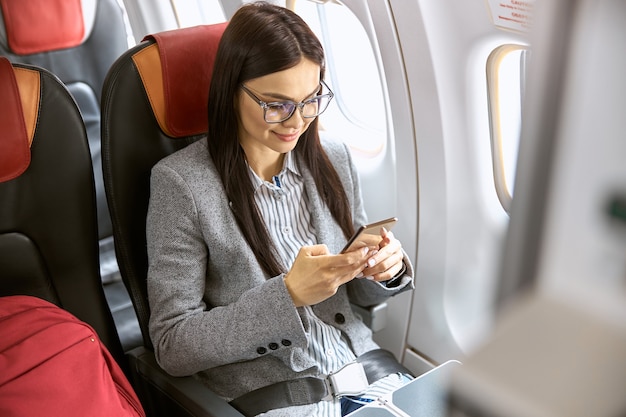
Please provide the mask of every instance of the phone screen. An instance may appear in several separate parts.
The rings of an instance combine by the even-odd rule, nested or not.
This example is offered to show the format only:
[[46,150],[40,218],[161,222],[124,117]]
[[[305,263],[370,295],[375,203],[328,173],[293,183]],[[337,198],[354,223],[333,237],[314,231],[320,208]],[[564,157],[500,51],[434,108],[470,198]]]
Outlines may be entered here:
[[341,252],[342,253],[366,246],[376,246],[380,243],[381,237],[381,227],[390,230],[398,220],[395,216],[394,217],[361,226],[348,242]]

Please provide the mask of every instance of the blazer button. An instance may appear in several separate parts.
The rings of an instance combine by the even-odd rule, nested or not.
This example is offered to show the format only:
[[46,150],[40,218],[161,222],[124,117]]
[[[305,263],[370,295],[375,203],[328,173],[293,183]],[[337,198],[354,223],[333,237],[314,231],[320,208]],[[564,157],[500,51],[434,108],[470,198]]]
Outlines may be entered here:
[[281,342],[283,346],[291,346],[292,342],[289,340],[285,339],[284,338]]
[[257,353],[261,355],[265,354],[267,351],[268,350],[264,347],[258,347],[257,349]]
[[344,324],[346,320],[344,315],[340,313],[337,313],[335,316],[335,322],[338,324]]
[[272,350],[277,350],[279,346],[277,343],[272,342],[267,346]]

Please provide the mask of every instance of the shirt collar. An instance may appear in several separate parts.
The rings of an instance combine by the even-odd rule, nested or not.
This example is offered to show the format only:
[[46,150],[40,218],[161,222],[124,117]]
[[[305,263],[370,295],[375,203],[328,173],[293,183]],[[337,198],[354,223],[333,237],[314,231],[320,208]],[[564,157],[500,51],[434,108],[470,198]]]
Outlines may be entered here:
[[291,151],[287,153],[285,157],[283,169],[279,175],[281,174],[286,170],[288,170],[295,174],[299,176],[301,174],[300,173],[297,166],[295,162],[295,158],[293,156]]

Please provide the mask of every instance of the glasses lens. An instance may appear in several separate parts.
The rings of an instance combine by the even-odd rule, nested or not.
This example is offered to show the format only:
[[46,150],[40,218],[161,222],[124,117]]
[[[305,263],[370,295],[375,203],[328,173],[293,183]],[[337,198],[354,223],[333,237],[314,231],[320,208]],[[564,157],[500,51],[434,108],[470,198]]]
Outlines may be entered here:
[[302,112],[303,117],[310,118],[317,116],[326,110],[330,101],[330,95],[320,95],[308,100],[303,103]]
[[281,103],[268,103],[268,104],[265,110],[265,120],[268,122],[279,122],[287,119],[291,116],[294,111],[296,106],[295,103],[285,102]]

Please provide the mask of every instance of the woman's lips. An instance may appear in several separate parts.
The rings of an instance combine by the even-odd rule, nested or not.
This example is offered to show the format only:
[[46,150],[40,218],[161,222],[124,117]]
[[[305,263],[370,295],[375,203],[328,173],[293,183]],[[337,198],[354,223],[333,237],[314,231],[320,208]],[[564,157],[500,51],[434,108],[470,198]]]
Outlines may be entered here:
[[298,139],[299,135],[299,132],[292,133],[288,134],[282,134],[275,132],[273,133],[282,141],[286,142],[290,142],[295,140]]

